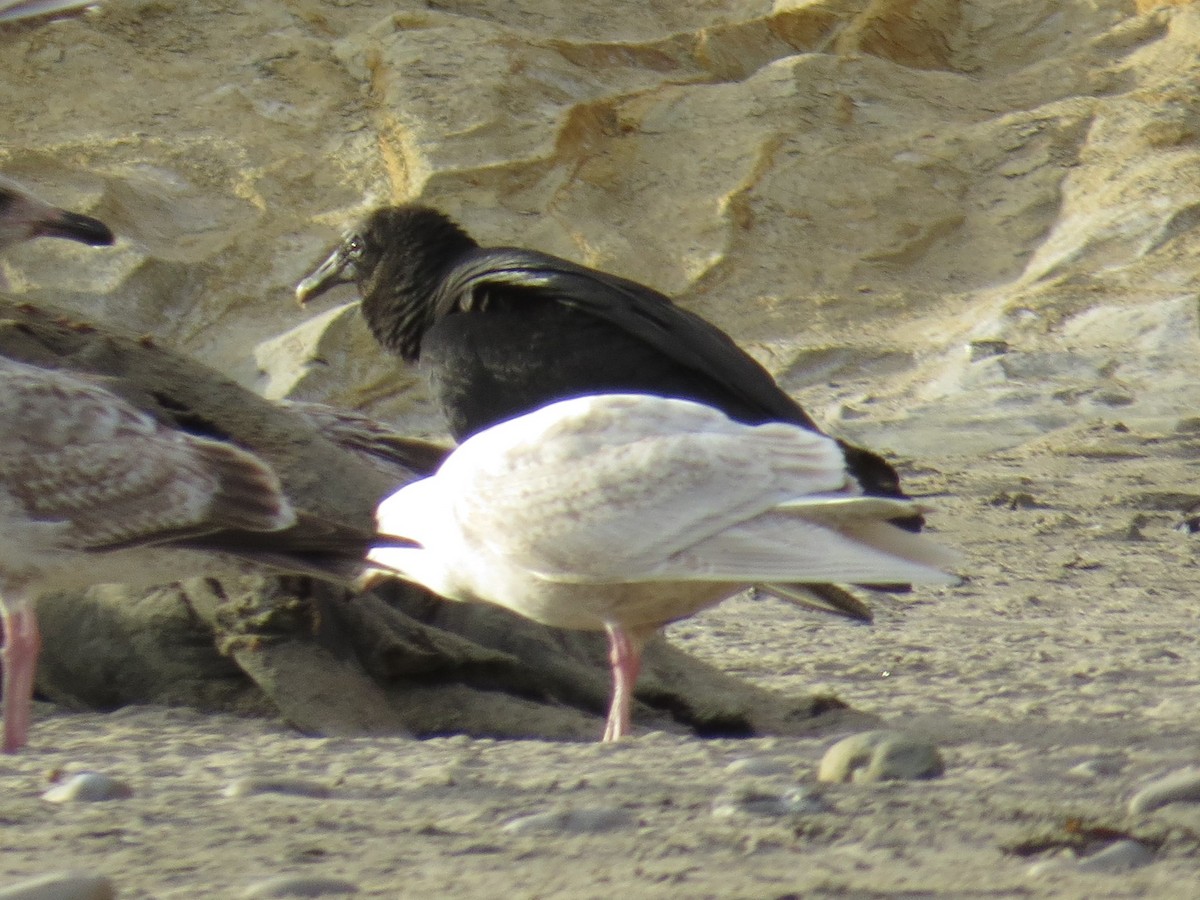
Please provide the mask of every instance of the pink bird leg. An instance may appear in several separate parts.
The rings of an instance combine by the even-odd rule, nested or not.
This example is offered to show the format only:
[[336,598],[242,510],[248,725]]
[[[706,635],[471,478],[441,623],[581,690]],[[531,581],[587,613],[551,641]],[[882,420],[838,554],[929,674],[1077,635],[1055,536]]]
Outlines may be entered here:
[[610,623],[605,625],[609,640],[613,689],[609,713],[602,738],[603,742],[615,741],[631,733],[631,709],[635,685],[640,672],[643,647],[649,635],[645,633],[627,631],[618,625]]
[[31,711],[36,665],[41,643],[39,630],[34,609],[26,604],[19,604],[13,611],[6,608],[0,616],[4,629],[4,646],[1,652],[3,681],[3,752],[12,754],[26,745],[31,719]]

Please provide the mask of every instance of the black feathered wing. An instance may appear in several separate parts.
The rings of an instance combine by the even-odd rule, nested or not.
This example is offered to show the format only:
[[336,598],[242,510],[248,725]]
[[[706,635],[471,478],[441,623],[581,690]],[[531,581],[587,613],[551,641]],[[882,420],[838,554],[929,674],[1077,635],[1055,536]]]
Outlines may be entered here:
[[[487,307],[494,292],[502,291],[507,303],[520,292],[582,310],[647,343],[664,356],[716,383],[757,416],[744,417],[724,410],[749,425],[778,420],[823,433],[803,408],[782,390],[768,372],[741,349],[728,335],[701,317],[678,306],[661,293],[638,283],[532,250],[502,247],[474,249],[464,254],[446,275],[433,300],[435,318]],[[879,455],[839,440],[850,472],[867,494],[905,499],[895,469]],[[917,533],[924,525],[923,517],[914,513],[894,521],[900,527]]]
[[668,297],[646,286],[546,254],[517,248],[479,248],[463,256],[446,276],[433,302],[437,318],[459,309],[466,311],[486,307],[493,291],[504,288],[506,297],[513,297],[513,289],[570,306],[607,321],[655,348],[659,353],[707,377],[750,406],[761,410],[763,421],[784,421],[818,431],[816,424],[775,382],[769,373],[742,350],[729,336],[702,318],[674,304]]

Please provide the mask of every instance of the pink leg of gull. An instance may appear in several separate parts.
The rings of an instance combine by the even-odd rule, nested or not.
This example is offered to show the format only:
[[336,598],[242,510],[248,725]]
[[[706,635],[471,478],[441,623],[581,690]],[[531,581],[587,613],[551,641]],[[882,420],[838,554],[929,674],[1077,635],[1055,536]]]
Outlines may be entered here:
[[3,682],[3,752],[12,753],[26,746],[31,718],[31,708],[37,659],[40,648],[40,635],[34,610],[22,603],[13,610],[5,609],[0,617],[4,628],[4,646],[1,654]]
[[631,710],[634,688],[640,671],[642,650],[646,639],[646,635],[629,633],[617,625],[607,624],[606,628],[609,638],[613,688],[610,709],[602,741],[607,742],[615,741],[631,733]]

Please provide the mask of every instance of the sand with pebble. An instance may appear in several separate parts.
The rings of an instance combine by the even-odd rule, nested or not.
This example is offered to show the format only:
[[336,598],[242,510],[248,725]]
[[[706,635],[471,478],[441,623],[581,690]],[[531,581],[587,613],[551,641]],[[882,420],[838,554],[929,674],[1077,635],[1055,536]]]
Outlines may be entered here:
[[[740,598],[670,629],[671,640],[740,677],[786,692],[824,691],[877,719],[804,739],[707,740],[650,732],[616,745],[470,739],[304,738],[273,722],[136,706],[108,715],[66,713],[40,705],[33,747],[4,761],[3,873],[7,881],[67,869],[111,877],[121,897],[319,896],[305,893],[250,893],[277,878],[342,879],[364,896],[700,897],[901,896],[1189,897],[1194,894],[1200,850],[1200,804],[1185,801],[1132,813],[1128,802],[1142,787],[1197,763],[1196,709],[1200,701],[1200,631],[1192,581],[1198,544],[1155,505],[1187,483],[1200,442],[1193,432],[1148,434],[1112,426],[1082,430],[1063,446],[997,457],[926,459],[909,477],[937,509],[932,521],[940,539],[965,551],[967,585],[876,602],[876,624],[865,628],[806,616],[774,601]],[[839,738],[871,726],[899,729],[935,744],[945,762],[944,775],[926,780],[831,783],[816,780],[822,756]],[[83,770],[124,782],[132,794],[100,802],[47,802],[42,793]],[[1123,839],[1146,850],[1129,869],[1081,871],[1082,863]]]

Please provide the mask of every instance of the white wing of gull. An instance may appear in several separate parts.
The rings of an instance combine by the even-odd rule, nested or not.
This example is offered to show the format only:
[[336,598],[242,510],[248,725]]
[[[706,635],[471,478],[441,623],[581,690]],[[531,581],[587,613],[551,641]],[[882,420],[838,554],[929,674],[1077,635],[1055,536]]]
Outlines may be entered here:
[[800,427],[777,423],[755,426],[736,423],[717,410],[696,403],[643,395],[600,395],[560,402],[488,429],[462,443],[435,475],[403,488],[379,505],[377,517],[380,533],[415,540],[418,548],[375,548],[370,559],[451,599],[494,603],[550,626],[608,631],[613,665],[614,694],[604,737],[611,741],[629,732],[629,707],[644,641],[660,626],[695,613],[759,582],[952,583],[958,579],[942,570],[957,558],[924,536],[904,532],[885,520],[920,511],[912,502],[860,496],[846,472],[842,451],[833,440]]
[[229,529],[254,532],[283,530],[297,520],[274,471],[251,454],[229,445],[168,429],[101,388],[73,376],[0,358],[0,615],[4,624],[3,675],[4,751],[11,752],[26,744],[39,638],[33,602],[40,593],[107,582],[163,583],[180,577],[180,554],[195,554],[198,572],[212,559],[201,551],[163,549],[160,545]]

